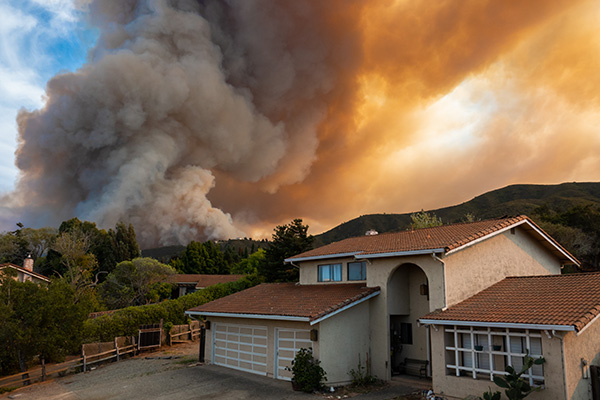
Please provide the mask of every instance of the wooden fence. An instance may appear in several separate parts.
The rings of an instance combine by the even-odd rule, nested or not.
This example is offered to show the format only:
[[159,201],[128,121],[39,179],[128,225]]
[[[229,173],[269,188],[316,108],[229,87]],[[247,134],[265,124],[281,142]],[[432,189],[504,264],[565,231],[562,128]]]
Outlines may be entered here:
[[180,343],[184,342],[193,341],[200,336],[201,329],[199,320],[194,320],[189,323],[191,324],[181,325],[174,325],[171,329],[169,333],[169,338],[170,344]]
[[110,342],[86,344],[82,345],[82,356],[59,364],[51,364],[47,366],[44,363],[39,367],[34,368],[24,372],[0,378],[0,388],[16,388],[40,381],[44,381],[52,376],[56,376],[80,369],[85,372],[94,364],[114,359],[118,362],[122,356],[129,354],[135,355],[137,349],[134,337],[116,337],[114,342]]

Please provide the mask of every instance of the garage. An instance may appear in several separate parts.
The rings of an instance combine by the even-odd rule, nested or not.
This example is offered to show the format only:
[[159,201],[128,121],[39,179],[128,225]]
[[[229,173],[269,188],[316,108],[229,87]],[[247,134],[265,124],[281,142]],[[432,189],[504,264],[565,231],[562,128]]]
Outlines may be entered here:
[[250,326],[234,324],[215,323],[213,331],[213,351],[212,361],[214,364],[236,369],[261,375],[267,375],[267,327],[263,326]]
[[303,348],[312,348],[312,343],[310,339],[310,330],[286,329],[276,328],[276,357],[277,379],[287,380],[291,380],[292,376],[291,371],[286,370],[286,366],[291,368],[291,363],[295,356],[297,351]]

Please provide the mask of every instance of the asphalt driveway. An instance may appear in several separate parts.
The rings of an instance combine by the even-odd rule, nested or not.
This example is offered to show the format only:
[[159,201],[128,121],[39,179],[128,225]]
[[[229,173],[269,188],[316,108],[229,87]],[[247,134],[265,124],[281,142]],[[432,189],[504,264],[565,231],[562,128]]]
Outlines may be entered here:
[[[101,366],[89,372],[76,374],[23,388],[0,396],[0,399],[37,400],[100,400],[123,399],[134,400],[163,399],[167,400],[204,399],[258,399],[262,400],[301,399],[324,399],[323,395],[294,392],[289,382],[282,381],[211,365],[197,365],[197,344],[191,346],[138,356],[134,358]],[[394,385],[390,385],[378,391],[353,397],[357,400],[378,399],[391,399],[415,389]]]

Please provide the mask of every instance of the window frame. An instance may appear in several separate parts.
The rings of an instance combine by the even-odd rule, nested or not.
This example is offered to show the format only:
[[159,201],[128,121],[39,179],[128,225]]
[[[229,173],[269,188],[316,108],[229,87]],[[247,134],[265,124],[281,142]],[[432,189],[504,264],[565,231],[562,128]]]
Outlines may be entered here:
[[[318,282],[340,282],[343,280],[342,271],[342,263],[334,263],[330,264],[324,264],[318,265],[317,274],[318,272]],[[324,278],[325,274],[324,273],[327,269],[328,278],[326,279]],[[339,279],[335,278],[339,277]]]
[[[350,281],[364,281],[367,279],[366,262],[364,261],[353,261],[347,263],[347,280]],[[360,264],[361,266],[361,279],[351,279],[351,275],[350,270],[352,264],[357,265],[355,264]]]
[[[507,375],[504,369],[505,365],[518,366],[518,360],[522,361],[528,348],[532,358],[543,357],[542,336],[538,330],[499,328],[475,328],[471,326],[454,326],[445,327],[446,375],[465,376],[475,379],[488,379],[492,382],[494,375]],[[543,364],[531,369],[521,376],[533,387],[545,386],[545,370]],[[493,346],[501,346],[500,350],[495,350]],[[518,340],[520,346],[515,345]]]

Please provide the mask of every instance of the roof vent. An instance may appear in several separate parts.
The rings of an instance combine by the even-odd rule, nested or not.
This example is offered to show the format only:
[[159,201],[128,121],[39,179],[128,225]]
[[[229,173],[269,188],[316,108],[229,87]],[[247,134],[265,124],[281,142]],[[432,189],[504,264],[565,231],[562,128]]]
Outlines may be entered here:
[[378,231],[372,229],[368,230],[365,234],[365,236],[371,236],[378,235]]

